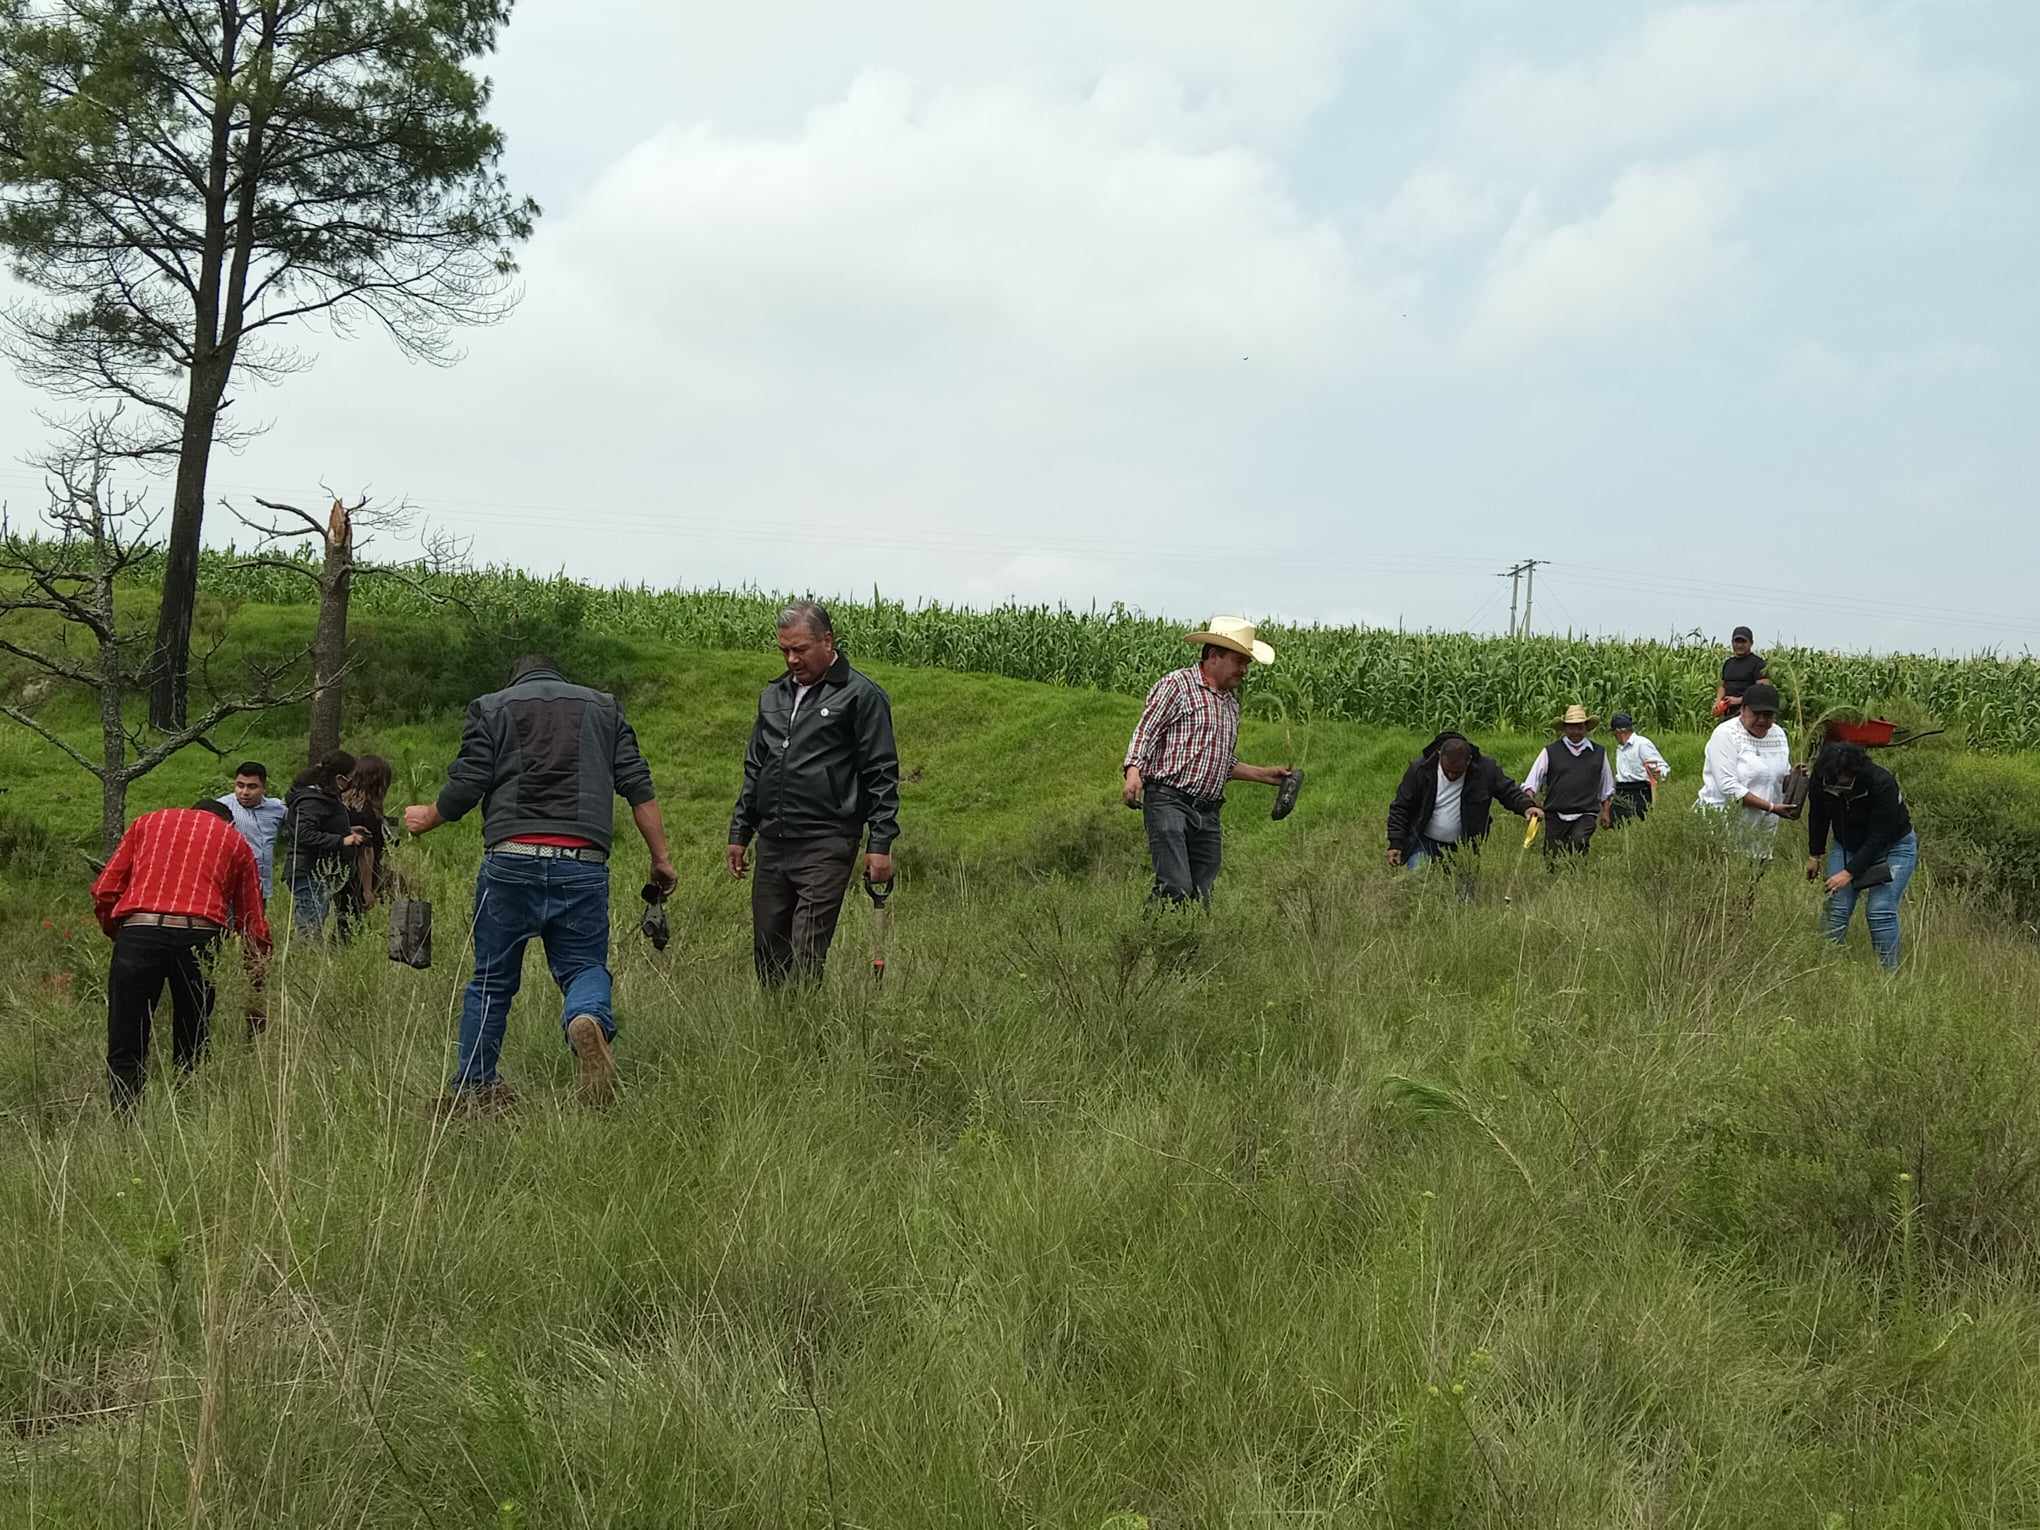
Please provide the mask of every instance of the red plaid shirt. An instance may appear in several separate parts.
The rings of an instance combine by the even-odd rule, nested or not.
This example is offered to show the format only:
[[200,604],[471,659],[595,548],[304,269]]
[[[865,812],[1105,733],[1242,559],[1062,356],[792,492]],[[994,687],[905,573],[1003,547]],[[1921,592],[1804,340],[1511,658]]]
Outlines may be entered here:
[[1168,673],[1152,688],[1130,742],[1124,765],[1139,768],[1145,781],[1169,786],[1192,797],[1219,799],[1237,761],[1239,702],[1236,693],[1217,690],[1206,682],[1195,666]]
[[148,813],[135,820],[91,890],[99,923],[109,936],[116,934],[121,920],[137,912],[191,916],[238,928],[252,947],[267,952],[271,941],[257,865],[252,851],[233,824],[206,811],[172,807]]

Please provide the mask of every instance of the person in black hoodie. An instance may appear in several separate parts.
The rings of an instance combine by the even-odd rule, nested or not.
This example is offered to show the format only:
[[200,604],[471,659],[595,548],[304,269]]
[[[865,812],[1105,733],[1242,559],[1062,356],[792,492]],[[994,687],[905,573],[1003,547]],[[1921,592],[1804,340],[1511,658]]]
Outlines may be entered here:
[[354,827],[340,795],[348,788],[355,765],[354,756],[337,750],[297,775],[286,796],[286,814],[277,847],[293,897],[293,921],[299,933],[314,937],[320,932],[335,892],[351,874],[351,852],[365,840],[365,833]]
[[1836,943],[1842,943],[1860,896],[1873,949],[1886,970],[1896,970],[1900,957],[1899,903],[1918,863],[1918,842],[1900,786],[1891,771],[1871,762],[1866,750],[1856,744],[1830,743],[1819,755],[1808,803],[1809,854],[1807,879],[1820,880],[1825,871],[1825,934]]
[[1387,815],[1388,866],[1418,866],[1429,860],[1450,858],[1462,845],[1476,849],[1489,831],[1492,806],[1496,802],[1529,820],[1545,816],[1530,794],[1459,732],[1447,730],[1437,735],[1405,772]]

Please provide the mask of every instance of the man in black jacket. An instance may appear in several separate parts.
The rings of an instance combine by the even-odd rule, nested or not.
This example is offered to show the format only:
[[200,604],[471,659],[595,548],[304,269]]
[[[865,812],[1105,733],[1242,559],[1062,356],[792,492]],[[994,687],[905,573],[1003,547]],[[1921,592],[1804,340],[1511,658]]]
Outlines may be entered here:
[[1809,856],[1806,875],[1810,881],[1825,878],[1826,905],[1824,927],[1828,939],[1842,943],[1860,895],[1873,948],[1885,969],[1894,971],[1900,960],[1899,903],[1919,861],[1917,838],[1903,794],[1893,773],[1873,763],[1860,745],[1833,742],[1819,756],[1808,801]]
[[1418,866],[1429,860],[1448,860],[1463,846],[1477,849],[1489,832],[1492,806],[1496,802],[1529,819],[1544,816],[1528,792],[1508,777],[1497,762],[1481,753],[1464,735],[1449,729],[1437,735],[1406,770],[1387,814],[1388,866]]
[[464,996],[457,1065],[448,1091],[454,1104],[502,1105],[510,1095],[496,1073],[509,1009],[519,988],[525,947],[537,936],[564,999],[561,1024],[578,1066],[578,1091],[585,1104],[605,1104],[615,1095],[613,993],[609,968],[609,873],[614,796],[623,795],[650,853],[652,879],[669,891],[677,882],[648,765],[615,697],[567,681],[551,659],[532,654],[515,662],[509,686],[471,702],[457,758],[435,803],[408,807],[403,816],[409,832],[419,836],[482,805],[485,852],[477,881],[474,922],[475,972]]
[[820,976],[856,862],[860,838],[866,840],[865,876],[878,884],[892,881],[892,846],[898,831],[899,768],[888,697],[837,652],[831,617],[820,603],[798,600],[781,611],[776,632],[786,671],[762,692],[728,836],[727,863],[732,877],[745,877],[749,846],[759,844],[752,897],[755,966],[761,983],[772,987],[795,977]]

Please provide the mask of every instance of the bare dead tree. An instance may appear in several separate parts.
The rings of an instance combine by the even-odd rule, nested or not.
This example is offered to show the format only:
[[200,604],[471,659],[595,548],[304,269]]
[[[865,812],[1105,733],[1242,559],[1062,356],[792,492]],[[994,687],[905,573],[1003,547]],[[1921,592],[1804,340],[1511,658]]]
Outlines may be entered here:
[[[325,518],[291,504],[258,498],[254,501],[278,519],[262,522],[226,505],[241,523],[260,536],[256,554],[233,566],[287,571],[311,581],[318,593],[318,614],[312,646],[313,686],[307,758],[317,761],[339,748],[343,727],[344,676],[350,665],[347,621],[355,575],[401,582],[432,604],[467,608],[457,596],[431,587],[430,578],[466,568],[469,543],[429,529],[420,533],[421,556],[405,565],[367,563],[360,558],[374,540],[363,532],[403,533],[412,531],[416,517],[407,502],[375,507],[364,490],[351,505],[334,495]],[[318,537],[324,556],[316,568],[308,561],[276,555],[278,549],[294,539]]]
[[[0,651],[24,662],[51,682],[90,691],[98,701],[100,732],[98,759],[34,714],[28,688],[0,706],[0,714],[37,735],[101,781],[102,851],[110,855],[124,831],[127,793],[134,782],[192,744],[214,749],[206,736],[228,719],[302,701],[310,693],[303,650],[275,664],[249,663],[240,694],[220,695],[210,673],[219,642],[196,665],[211,703],[185,725],[153,738],[127,722],[127,700],[146,691],[155,652],[151,633],[133,624],[123,626],[117,602],[119,582],[161,558],[161,548],[151,539],[155,521],[139,494],[113,492],[112,463],[122,454],[118,421],[95,417],[73,427],[64,444],[44,459],[48,500],[35,533],[24,533],[0,513]],[[36,617],[53,617],[65,624],[50,642],[27,630]],[[67,640],[77,628],[90,639],[90,656],[75,654]]]

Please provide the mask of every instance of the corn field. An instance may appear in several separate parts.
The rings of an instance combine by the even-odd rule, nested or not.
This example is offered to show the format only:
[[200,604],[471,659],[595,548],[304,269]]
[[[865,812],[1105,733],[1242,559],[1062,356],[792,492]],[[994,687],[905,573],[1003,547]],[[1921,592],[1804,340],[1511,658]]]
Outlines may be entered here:
[[[1306,626],[1265,630],[1281,661],[1249,683],[1248,712],[1303,721],[1323,718],[1395,726],[1538,729],[1576,700],[1603,716],[1627,709],[1644,728],[1695,729],[1707,726],[1723,652],[1709,645],[1643,640],[1502,637],[1368,628]],[[1148,617],[1118,605],[1100,611],[1011,604],[983,610],[890,601],[874,591],[871,599],[829,602],[845,650],[860,659],[982,673],[1138,695],[1163,671],[1189,661],[1181,622]],[[1786,700],[1787,725],[1843,710],[1874,711],[1898,700],[1963,732],[1972,746],[2040,749],[2040,663],[2033,656],[1874,656],[1781,647],[1766,654]],[[697,649],[769,649],[781,596],[753,590],[605,588],[505,568],[432,576],[425,584],[464,602],[475,620],[566,633],[581,631],[633,636]],[[303,581],[274,570],[231,568],[229,552],[206,555],[201,584],[216,599],[292,606],[305,601]],[[362,615],[453,615],[395,580],[357,582],[353,609]]]

